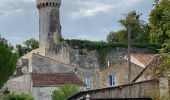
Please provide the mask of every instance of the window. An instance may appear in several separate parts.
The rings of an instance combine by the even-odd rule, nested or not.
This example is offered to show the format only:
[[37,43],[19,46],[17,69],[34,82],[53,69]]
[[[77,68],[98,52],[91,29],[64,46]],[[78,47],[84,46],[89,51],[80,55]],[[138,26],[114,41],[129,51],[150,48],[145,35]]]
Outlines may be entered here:
[[90,88],[91,86],[91,77],[89,76],[85,76],[84,79],[85,85],[86,83],[87,88]]
[[110,75],[109,78],[109,84],[110,86],[114,86],[116,84],[115,81],[115,76],[114,75]]

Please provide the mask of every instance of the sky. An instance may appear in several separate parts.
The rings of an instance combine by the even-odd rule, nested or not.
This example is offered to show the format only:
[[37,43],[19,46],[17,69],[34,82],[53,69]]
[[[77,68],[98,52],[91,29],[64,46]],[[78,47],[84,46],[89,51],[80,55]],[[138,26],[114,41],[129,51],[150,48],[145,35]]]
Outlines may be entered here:
[[[121,29],[123,27],[117,21],[125,17],[123,15],[128,13],[129,11],[134,10],[143,14],[141,17],[141,19],[147,22],[148,21],[148,17],[153,7],[152,4],[152,0],[60,0],[62,1],[61,6],[60,13],[60,17],[62,29],[62,34],[63,38],[68,39],[84,39],[88,40],[97,41],[106,40],[107,35],[112,31],[117,31]],[[8,41],[14,45],[17,44],[21,44],[26,40],[31,39],[29,38],[34,38],[38,40],[39,32],[39,14],[38,10],[35,5],[36,4],[35,0],[0,0],[0,32],[1,36],[6,38]]]

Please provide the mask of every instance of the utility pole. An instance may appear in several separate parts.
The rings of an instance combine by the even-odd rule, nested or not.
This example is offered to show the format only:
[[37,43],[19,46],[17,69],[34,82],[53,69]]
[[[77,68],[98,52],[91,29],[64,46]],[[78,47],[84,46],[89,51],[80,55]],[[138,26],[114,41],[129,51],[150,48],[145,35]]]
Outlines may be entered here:
[[131,80],[131,26],[129,22],[128,25],[128,30],[127,28],[128,32],[128,81],[130,84]]

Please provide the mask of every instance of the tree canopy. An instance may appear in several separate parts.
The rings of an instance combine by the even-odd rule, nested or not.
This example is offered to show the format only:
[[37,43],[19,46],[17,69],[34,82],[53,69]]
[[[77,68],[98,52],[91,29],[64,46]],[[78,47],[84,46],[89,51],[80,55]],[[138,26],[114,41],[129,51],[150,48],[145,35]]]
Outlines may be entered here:
[[170,0],[161,0],[159,3],[159,0],[157,0],[157,4],[156,4],[154,9],[151,12],[149,20],[149,25],[151,26],[150,37],[151,40],[149,40],[153,43],[163,43],[167,40],[170,39]]
[[32,38],[32,39],[27,40],[22,44],[25,46],[23,46],[19,44],[16,45],[16,51],[19,57],[20,57],[29,52],[33,50],[38,48],[39,46],[39,42],[36,40]]
[[[128,37],[128,25],[130,25],[132,35],[131,39],[132,37],[132,42],[135,43],[148,43],[149,41],[149,34],[150,28],[148,24],[141,20],[140,21],[140,16],[143,14],[138,13],[135,11],[130,11],[129,13],[124,16],[126,17],[120,20],[119,21],[119,22],[123,27],[124,28],[116,32],[111,32],[107,37],[107,41],[110,42],[121,42],[126,43],[128,40],[127,35]],[[143,41],[144,40],[146,41]]]
[[4,83],[8,80],[11,75],[13,74],[16,67],[17,57],[18,56],[14,53],[13,52],[10,45],[5,41],[4,40],[0,38],[0,74],[1,72],[0,79],[0,88],[2,87]]

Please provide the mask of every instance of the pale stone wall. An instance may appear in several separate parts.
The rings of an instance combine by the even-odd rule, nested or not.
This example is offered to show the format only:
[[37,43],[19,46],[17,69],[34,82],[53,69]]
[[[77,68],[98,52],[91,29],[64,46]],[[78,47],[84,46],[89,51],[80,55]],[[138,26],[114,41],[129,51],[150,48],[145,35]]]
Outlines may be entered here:
[[59,10],[61,1],[59,0],[37,0],[37,7],[39,11],[39,25],[40,23],[39,30],[40,33],[39,38],[40,44],[40,48],[44,50],[44,52],[48,51],[51,49],[49,48],[53,48],[54,45],[58,45],[60,42],[61,37],[62,39],[61,35],[61,31],[60,18]]
[[[110,65],[116,64],[116,63],[120,62],[125,59],[125,55],[126,57],[128,53],[127,50],[128,52],[127,48],[118,47],[113,49],[107,54],[106,58],[106,62],[108,62],[109,60]],[[143,48],[142,49],[138,48],[132,48],[131,51],[133,53],[150,53],[152,52],[147,49]],[[142,67],[145,67],[133,57],[132,59],[133,63],[134,63]]]
[[62,42],[61,45],[54,45],[53,48],[52,48],[48,51],[46,51],[45,56],[47,57],[55,60],[58,61],[68,64],[70,64],[70,52],[71,48],[66,44],[68,43]]
[[15,93],[20,93],[31,94],[32,89],[32,85],[31,76],[30,74],[28,74],[18,77],[8,80],[4,87],[2,88],[8,88],[9,91]]
[[84,77],[87,76],[91,76],[92,79],[91,84],[92,85],[90,89],[93,89],[98,87],[97,84],[98,86],[98,81],[96,81],[98,78],[98,74],[97,74],[98,72],[97,71],[99,70],[95,69],[91,70],[87,70],[77,66],[74,66],[62,63],[52,59],[39,55],[35,54],[33,54],[31,62],[32,64],[32,72],[35,73],[68,73],[72,72],[70,73],[75,73],[79,79],[82,79],[80,80],[84,81]]
[[60,88],[57,86],[50,86],[52,87],[47,86],[45,87],[33,87],[32,92],[32,96],[33,96],[35,100],[52,100],[51,94],[52,96],[53,91],[57,90]]
[[[147,67],[146,66],[140,62],[138,61],[140,60],[138,60],[134,57],[131,55],[131,62],[143,68]],[[128,62],[128,58],[127,55],[123,58],[126,59]],[[149,62],[149,61],[148,60],[148,62]]]
[[[128,82],[128,62],[125,60],[121,62],[113,65],[105,69],[100,72],[100,88],[110,87],[109,82],[109,75],[114,75],[116,79],[115,78],[116,85],[120,85],[127,84]],[[143,69],[143,68],[139,66],[132,63],[131,70],[131,80],[133,80]]]

